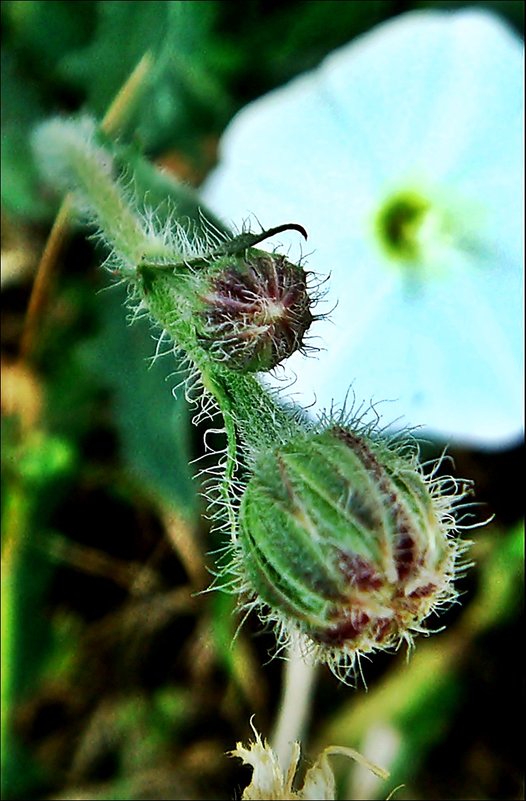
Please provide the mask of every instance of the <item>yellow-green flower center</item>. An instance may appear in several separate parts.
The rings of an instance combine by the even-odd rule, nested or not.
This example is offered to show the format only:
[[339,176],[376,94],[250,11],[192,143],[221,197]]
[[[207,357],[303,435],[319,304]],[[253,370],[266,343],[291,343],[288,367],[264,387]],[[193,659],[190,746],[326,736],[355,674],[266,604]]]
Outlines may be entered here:
[[409,190],[393,194],[383,203],[375,217],[375,229],[382,247],[390,258],[407,262],[415,262],[422,259],[425,236],[424,228],[432,209],[430,201],[416,192]]

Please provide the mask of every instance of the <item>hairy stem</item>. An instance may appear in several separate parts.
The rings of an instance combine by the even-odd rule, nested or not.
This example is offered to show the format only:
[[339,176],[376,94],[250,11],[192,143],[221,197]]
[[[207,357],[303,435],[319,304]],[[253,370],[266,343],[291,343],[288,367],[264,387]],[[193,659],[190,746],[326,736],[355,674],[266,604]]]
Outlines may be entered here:
[[[50,295],[53,272],[61,251],[67,239],[68,226],[72,206],[71,197],[67,196],[61,204],[37,269],[26,314],[20,347],[21,359],[27,359],[31,354],[42,317]],[[116,133],[127,118],[143,91],[152,66],[152,55],[147,51],[119,91],[109,107],[101,123],[101,130],[110,135]]]
[[196,363],[201,372],[204,388],[213,395],[221,411],[227,440],[227,458],[220,491],[228,513],[232,532],[236,531],[236,518],[232,503],[232,488],[234,484],[238,467],[241,463],[250,465],[252,454],[266,445],[271,446],[285,439],[293,431],[298,429],[297,415],[276,400],[263,386],[257,376],[238,374],[223,368],[218,368],[207,360],[197,358]]
[[242,374],[231,371],[221,371],[216,380],[221,392],[220,403],[226,401],[242,441],[249,454],[253,451],[260,450],[263,445],[273,446],[286,441],[294,434],[307,425],[305,419],[300,418],[297,407],[288,406],[265,387],[257,376],[250,374]]

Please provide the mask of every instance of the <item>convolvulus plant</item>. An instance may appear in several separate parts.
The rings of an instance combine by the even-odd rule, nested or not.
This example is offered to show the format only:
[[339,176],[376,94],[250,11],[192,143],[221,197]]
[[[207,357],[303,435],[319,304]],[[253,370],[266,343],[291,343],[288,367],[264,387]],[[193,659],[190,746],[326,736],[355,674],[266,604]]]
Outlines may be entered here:
[[306,349],[319,290],[303,264],[292,264],[284,255],[259,249],[267,237],[290,228],[307,237],[300,223],[287,223],[256,233],[246,230],[228,236],[208,222],[205,209],[193,223],[177,217],[177,209],[163,224],[134,192],[133,182],[118,175],[111,143],[103,140],[93,119],[53,120],[39,127],[34,144],[47,177],[70,193],[77,211],[92,225],[109,251],[105,266],[116,279],[126,283],[134,316],[146,312],[184,358],[184,383],[188,396],[198,405],[197,420],[221,414],[227,445],[212,469],[206,494],[218,526],[229,527],[229,546],[216,565],[214,586],[238,592],[242,609],[257,609],[262,619],[274,623],[280,647],[293,638],[303,654],[325,664],[344,681],[351,675],[361,654],[411,643],[431,613],[456,597],[455,582],[467,544],[457,536],[462,524],[459,514],[471,483],[439,475],[439,463],[421,465],[417,442],[408,434],[388,435],[364,415],[331,411],[314,421],[303,408],[281,400],[278,392],[267,388],[260,377],[298,350]]

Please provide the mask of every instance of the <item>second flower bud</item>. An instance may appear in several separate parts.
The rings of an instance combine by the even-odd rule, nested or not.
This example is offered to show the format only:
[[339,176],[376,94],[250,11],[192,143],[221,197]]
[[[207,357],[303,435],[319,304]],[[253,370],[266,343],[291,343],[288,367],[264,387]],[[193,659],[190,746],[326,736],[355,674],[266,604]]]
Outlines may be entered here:
[[296,632],[319,661],[327,662],[337,674],[345,676],[360,654],[396,646],[405,639],[409,644],[429,614],[457,595],[452,581],[458,569],[458,557],[466,547],[455,535],[457,506],[470,489],[469,483],[424,474],[409,443],[402,448],[384,438],[361,433],[334,424],[319,432],[299,436],[290,442],[260,453],[241,502],[235,557],[242,595],[248,596],[247,605],[259,609],[263,617],[278,624],[280,638]]

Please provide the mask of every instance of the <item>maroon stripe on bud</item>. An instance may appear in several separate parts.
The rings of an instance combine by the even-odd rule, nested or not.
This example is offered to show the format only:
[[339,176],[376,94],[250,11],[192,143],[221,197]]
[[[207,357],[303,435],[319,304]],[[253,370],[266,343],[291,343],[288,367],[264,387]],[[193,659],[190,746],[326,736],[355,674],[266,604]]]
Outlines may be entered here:
[[339,550],[338,552],[337,565],[340,571],[348,582],[353,586],[363,591],[380,589],[384,580],[369,561],[358,555]]
[[331,646],[340,646],[347,642],[355,640],[369,626],[370,618],[365,612],[359,612],[343,619],[335,625],[330,626],[325,629],[319,629],[309,634],[316,641]]
[[332,429],[336,437],[345,443],[357,454],[365,468],[370,472],[377,481],[379,488],[390,508],[391,513],[394,519],[396,540],[394,554],[398,578],[402,580],[407,578],[414,569],[416,562],[416,545],[414,537],[410,533],[412,526],[411,520],[406,510],[401,502],[397,487],[386,470],[379,462],[365,440],[341,427],[337,426]]
[[416,589],[409,594],[408,598],[423,598],[431,596],[435,593],[437,588],[435,584],[429,583],[425,585]]
[[402,580],[407,578],[411,572],[415,564],[415,542],[413,538],[409,533],[406,527],[403,524],[398,531],[398,536],[394,552],[394,556],[397,570],[398,578]]
[[375,456],[367,445],[365,440],[340,426],[334,426],[331,430],[334,435],[348,446],[353,452],[357,454],[366,469],[372,473],[375,478],[381,482],[386,478],[385,473]]
[[395,625],[395,623],[392,618],[379,618],[376,622],[375,627],[374,638],[377,642],[381,642],[387,638],[392,632]]

